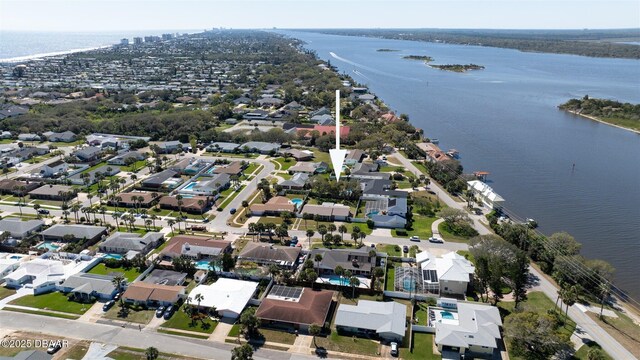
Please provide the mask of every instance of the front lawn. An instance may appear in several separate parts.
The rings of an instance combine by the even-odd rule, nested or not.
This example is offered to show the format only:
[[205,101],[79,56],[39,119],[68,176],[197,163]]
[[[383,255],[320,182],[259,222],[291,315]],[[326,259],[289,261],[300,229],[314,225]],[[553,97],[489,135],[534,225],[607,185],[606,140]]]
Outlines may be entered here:
[[590,350],[590,349],[595,348],[600,350],[602,355],[604,356],[603,360],[612,360],[612,359],[600,346],[600,345],[595,342],[591,341],[591,342],[584,344],[574,355],[574,359],[581,360],[588,360],[588,354]]
[[402,248],[400,245],[386,244],[379,244],[377,245],[376,246],[376,250],[380,252],[384,252],[386,253],[390,256],[396,256],[398,257],[403,256]]
[[388,262],[387,265],[386,277],[385,286],[385,290],[390,291],[395,291],[395,263],[393,262]]
[[84,304],[69,300],[66,295],[59,292],[52,292],[47,294],[35,295],[29,295],[21,297],[10,302],[10,304],[15,305],[36,308],[45,310],[49,310],[75,314],[84,314],[93,304]]
[[16,293],[16,290],[11,289],[4,287],[0,287],[0,299],[3,299]]
[[204,317],[202,320],[192,321],[188,314],[183,311],[183,307],[181,307],[175,311],[171,318],[162,324],[162,327],[171,328],[182,330],[204,333],[211,334],[214,330],[218,323],[218,322],[212,320],[208,317]]
[[438,225],[438,230],[440,234],[445,241],[458,242],[466,243],[469,239],[468,237],[464,237],[452,234],[447,228],[447,227],[444,221]]
[[418,236],[422,240],[426,240],[432,236],[432,223],[438,218],[434,217],[427,217],[420,215],[413,215],[413,222],[410,229],[404,229],[406,235],[397,233],[396,229],[391,230],[394,237],[405,237]]
[[353,337],[354,336],[339,335],[335,330],[327,337],[316,336],[316,343],[318,347],[322,347],[330,351],[335,351],[347,353],[351,353],[372,356],[377,356],[379,351],[379,344],[371,340],[363,338]]
[[272,160],[280,165],[280,169],[278,170],[286,171],[291,167],[297,163],[297,161],[293,158],[287,158],[287,159],[280,157],[282,158],[277,158]]
[[121,307],[119,302],[110,308],[103,316],[108,319],[125,321],[143,324],[147,324],[155,315],[155,311],[150,309],[145,309],[141,307],[137,307],[132,305],[125,305],[125,309]]
[[121,267],[115,268],[107,268],[104,263],[100,263],[91,269],[88,273],[95,274],[104,275],[108,275],[115,272],[123,273],[123,275],[129,283],[133,282],[141,273],[134,267],[127,269]]
[[273,330],[269,329],[259,328],[258,330],[261,335],[264,336],[264,340],[268,342],[273,342],[286,344],[293,345],[296,338],[295,334],[284,331]]

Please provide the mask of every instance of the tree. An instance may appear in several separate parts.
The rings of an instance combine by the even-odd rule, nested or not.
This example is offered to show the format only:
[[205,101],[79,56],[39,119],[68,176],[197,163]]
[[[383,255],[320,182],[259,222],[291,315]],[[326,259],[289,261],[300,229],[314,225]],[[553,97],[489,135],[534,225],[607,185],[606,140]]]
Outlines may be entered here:
[[344,242],[344,232],[345,234],[348,230],[346,226],[345,225],[341,225],[338,227],[338,231],[340,234],[341,238],[341,242]]
[[247,343],[244,344],[236,347],[232,349],[231,354],[231,360],[252,360],[253,358],[253,349],[251,345]]
[[321,332],[321,326],[320,326],[316,324],[311,324],[309,327],[309,334],[313,336],[313,340],[314,346],[315,347],[317,348],[316,340],[316,336],[318,336]]
[[148,347],[145,351],[146,359],[149,360],[154,360],[158,358],[159,354],[158,350],[154,347]]
[[[122,285],[126,282],[125,278],[121,275],[116,275],[112,280],[113,285],[116,287],[117,291],[120,291],[122,287]],[[121,295],[120,300],[121,306],[123,303],[123,299]]]
[[222,265],[223,271],[227,272],[231,270],[235,265],[235,261],[233,257],[229,253],[225,252],[222,257]]
[[311,247],[311,237],[314,236],[315,232],[314,230],[310,229],[309,228],[306,232],[306,234],[308,238],[309,247]]
[[375,267],[373,270],[372,275],[373,279],[372,280],[373,286],[374,284],[374,290],[377,283],[378,279],[381,279],[384,275],[384,269],[380,267]]
[[555,320],[551,317],[533,312],[526,311],[524,312],[515,312],[505,318],[504,330],[505,334],[511,341],[511,345],[515,354],[523,358],[540,360],[544,359],[548,359],[560,349],[567,342],[566,339],[558,335],[555,329],[557,325]]
[[255,308],[251,307],[246,309],[241,315],[239,321],[241,325],[244,329],[250,339],[257,331],[260,321],[255,315]]
[[349,283],[352,288],[352,298],[355,298],[355,287],[357,287],[360,285],[360,281],[357,277],[353,276],[349,278]]
[[516,260],[510,264],[507,270],[507,275],[511,282],[516,310],[521,302],[526,299],[526,288],[528,280],[529,270],[529,261],[526,254],[519,249],[516,254]]
[[565,315],[568,319],[568,308],[576,303],[578,299],[578,288],[574,285],[563,291],[562,300],[563,302],[566,306]]
[[590,348],[587,353],[587,360],[603,360],[607,359],[601,349],[597,347],[590,347]]
[[323,258],[322,254],[319,254],[319,253],[315,255],[314,260],[316,264],[317,270],[318,274],[319,272],[319,264],[322,260]]

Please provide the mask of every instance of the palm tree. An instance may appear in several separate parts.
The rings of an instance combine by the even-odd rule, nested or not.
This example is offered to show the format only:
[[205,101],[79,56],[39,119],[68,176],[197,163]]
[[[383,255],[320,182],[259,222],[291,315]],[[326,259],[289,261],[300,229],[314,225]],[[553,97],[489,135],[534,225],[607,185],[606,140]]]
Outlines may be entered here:
[[311,229],[308,229],[306,232],[306,234],[308,238],[309,247],[311,247],[311,238],[315,233],[315,231]]
[[41,207],[41,205],[36,203],[33,207],[36,212],[36,213],[38,220],[41,216],[39,212],[39,210]]
[[183,196],[181,195],[177,195],[176,197],[178,208],[179,206],[179,212],[182,217],[182,210],[183,200],[182,202]]
[[314,262],[315,261],[317,265],[316,266],[316,270],[318,273],[319,275],[319,262],[321,262],[323,258],[324,257],[320,254],[316,254],[314,258]]
[[169,225],[171,229],[172,235],[174,235],[174,231],[173,226],[175,224],[175,220],[171,219],[168,220],[168,225]]
[[341,242],[344,242],[344,233],[346,233],[348,231],[347,226],[343,224],[338,227],[338,231],[341,235]]
[[159,354],[158,350],[154,347],[150,347],[145,350],[145,355],[147,360],[155,360],[158,358]]
[[316,340],[316,336],[320,334],[321,330],[321,328],[319,325],[315,324],[311,324],[309,327],[309,334],[313,336],[313,339],[314,347],[318,348],[317,347]]
[[359,286],[360,284],[360,282],[358,278],[354,276],[353,276],[349,278],[349,283],[352,288],[352,298],[355,298],[355,287]]
[[205,300],[204,299],[204,297],[201,293],[197,293],[194,299],[196,302],[197,300],[198,305],[198,309],[200,309],[200,305],[201,301]]
[[77,224],[79,221],[78,217],[78,213],[81,209],[82,208],[81,205],[77,204],[75,204],[71,206],[71,211],[74,212],[75,220]]
[[104,223],[106,224],[106,214],[107,210],[106,206],[100,206],[99,211],[100,214],[102,214]]
[[569,307],[575,304],[578,299],[578,293],[577,289],[575,285],[572,285],[569,289],[565,290],[562,301],[566,306],[565,317],[569,318],[568,317],[568,311]]
[[330,234],[333,235],[333,232],[337,230],[336,225],[332,223],[333,224],[329,224],[327,228]]
[[[122,275],[116,275],[112,280],[112,284],[115,286],[117,291],[119,292],[121,289],[126,280],[125,279]],[[123,298],[121,295],[120,300],[121,306],[123,303]]]
[[201,216],[204,220],[203,212],[204,214],[204,207],[205,201],[201,199],[197,201],[198,206],[200,207]]
[[153,227],[156,228],[156,224],[155,222],[158,218],[158,216],[154,214],[153,213],[150,217],[150,218],[152,221]]
[[90,203],[90,207],[92,207],[92,198],[95,196],[92,194],[88,194],[87,196],[87,200],[88,199]]
[[604,304],[609,295],[610,291],[610,283],[606,280],[599,283],[598,289],[600,293],[601,297],[601,301],[600,318],[602,319],[603,314],[603,310]]
[[364,239],[365,239],[366,235],[364,232],[360,232],[359,235],[361,245],[362,244]]
[[112,217],[113,217],[115,221],[117,226],[117,230],[120,231],[119,224],[119,222],[120,214],[116,212],[115,211],[112,215]]

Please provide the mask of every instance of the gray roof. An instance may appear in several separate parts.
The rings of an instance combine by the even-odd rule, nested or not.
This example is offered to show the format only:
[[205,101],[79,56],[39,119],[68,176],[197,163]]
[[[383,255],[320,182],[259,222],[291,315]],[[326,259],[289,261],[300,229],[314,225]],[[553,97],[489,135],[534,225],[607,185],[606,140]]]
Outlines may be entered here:
[[173,177],[177,175],[179,173],[175,171],[170,169],[169,169],[162,171],[151,176],[147,178],[142,181],[143,184],[155,184],[159,185],[161,184],[168,179]]
[[113,293],[115,289],[115,287],[112,280],[115,276],[107,275],[101,275],[95,274],[81,273],[73,275],[66,279],[61,286],[72,289],[71,292],[78,292],[90,294],[95,293],[109,295]]
[[370,248],[363,247],[359,249],[327,249],[323,248],[319,249],[315,249],[311,251],[310,259],[314,259],[316,254],[321,254],[323,258],[319,265],[321,268],[333,270],[339,265],[343,267],[346,270],[357,270],[370,272],[372,268],[371,262],[354,262],[353,259],[357,257],[369,257],[369,252]]
[[187,275],[186,273],[177,272],[175,271],[158,269],[154,269],[143,281],[143,282],[147,283],[167,285],[173,285],[171,286],[179,285],[183,283]]
[[130,151],[118,155],[108,160],[108,162],[112,162],[121,159],[125,162],[127,158],[134,158],[137,160],[141,160],[145,158],[145,155],[139,152],[135,151]]
[[309,175],[305,173],[297,173],[293,175],[291,179],[283,181],[283,182],[279,184],[282,186],[296,186],[300,187],[305,185],[309,179]]
[[238,256],[239,259],[257,260],[265,262],[278,262],[295,263],[301,251],[301,247],[294,247],[274,246],[269,244],[265,244],[253,242],[249,242],[243,249]]
[[57,237],[61,238],[67,235],[73,235],[77,239],[82,239],[84,238],[91,239],[99,235],[107,230],[106,227],[86,225],[74,225],[56,224],[45,230],[40,233],[44,236]]
[[241,145],[241,149],[242,148],[246,147],[250,149],[256,149],[257,151],[264,152],[268,152],[273,150],[277,151],[280,147],[280,145],[276,143],[258,142],[253,141],[255,142],[248,142],[244,144]]
[[464,302],[458,302],[457,306],[458,314],[458,324],[436,323],[436,343],[449,346],[468,348],[472,345],[494,348],[498,347],[496,339],[501,337],[499,328],[502,324],[499,312],[497,307],[487,305]]
[[120,248],[130,251],[142,251],[151,243],[155,243],[162,239],[164,235],[158,232],[148,232],[143,235],[135,233],[115,232],[100,245],[101,247]]
[[374,179],[367,181],[361,181],[361,187],[363,191],[363,195],[381,195],[393,197],[401,197],[406,198],[409,192],[396,190],[391,190],[392,181],[387,179]]
[[16,356],[10,357],[0,356],[0,360],[50,360],[53,356],[48,354],[44,351],[38,350],[27,350],[19,352]]
[[380,302],[365,300],[360,300],[357,305],[340,304],[335,318],[335,325],[372,330],[379,334],[390,333],[403,337],[405,336],[406,314],[406,305],[398,303],[394,301],[386,302]]
[[85,147],[74,152],[74,156],[81,158],[90,158],[102,152],[102,149],[97,147],[89,146],[90,147]]
[[45,224],[42,220],[31,220],[23,221],[18,218],[6,218],[1,220],[0,221],[0,231],[6,231],[12,234],[24,234],[28,232],[33,231],[39,228]]
[[75,190],[73,187],[64,185],[54,185],[48,184],[50,185],[44,185],[36,189],[29,192],[29,194],[38,195],[49,195],[58,196],[58,192],[74,192],[75,194]]
[[240,145],[235,143],[225,142],[214,142],[209,145],[209,149],[214,149],[218,148],[221,150],[232,151],[238,148]]

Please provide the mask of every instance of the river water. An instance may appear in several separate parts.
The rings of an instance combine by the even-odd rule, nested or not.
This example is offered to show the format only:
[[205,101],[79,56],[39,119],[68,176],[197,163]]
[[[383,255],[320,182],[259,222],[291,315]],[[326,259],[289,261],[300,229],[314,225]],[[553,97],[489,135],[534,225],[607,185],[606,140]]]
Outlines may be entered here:
[[[583,244],[582,254],[589,258],[602,258],[617,268],[615,283],[640,302],[640,276],[635,266],[640,256],[640,135],[559,111],[556,106],[571,98],[588,96],[640,103],[640,60],[606,59],[568,55],[528,53],[507,49],[328,35],[315,33],[280,31],[285,34],[305,41],[308,49],[316,50],[318,56],[365,85],[398,113],[407,113],[412,123],[425,131],[425,136],[439,139],[441,149],[457,148],[466,172],[484,170],[490,172],[489,184],[506,199],[505,209],[521,217],[537,219],[543,234],[566,230]],[[401,59],[406,55],[428,55],[435,59],[434,64],[483,64],[487,69],[460,74],[430,68],[420,61]],[[399,50],[395,52],[377,52],[383,48]]]

